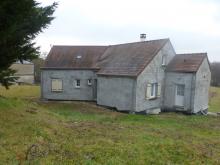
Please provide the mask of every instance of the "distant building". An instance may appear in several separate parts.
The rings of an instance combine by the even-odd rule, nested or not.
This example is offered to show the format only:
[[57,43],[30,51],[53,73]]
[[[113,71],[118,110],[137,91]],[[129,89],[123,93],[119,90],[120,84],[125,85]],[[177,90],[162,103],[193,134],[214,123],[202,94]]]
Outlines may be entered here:
[[12,64],[10,68],[16,70],[15,76],[20,77],[15,81],[19,84],[33,84],[34,82],[34,64],[30,62],[24,61],[23,64],[19,62],[17,62],[13,64]]
[[41,79],[41,91],[43,99],[52,100],[83,100],[96,101],[98,105],[108,106],[116,108],[120,111],[129,111],[133,113],[157,113],[161,111],[180,111],[190,113],[206,112],[208,108],[208,94],[211,76],[208,58],[206,53],[184,54],[176,54],[174,49],[169,39],[162,39],[158,40],[145,41],[123,44],[107,46],[53,46],[45,61],[45,67],[42,68]]

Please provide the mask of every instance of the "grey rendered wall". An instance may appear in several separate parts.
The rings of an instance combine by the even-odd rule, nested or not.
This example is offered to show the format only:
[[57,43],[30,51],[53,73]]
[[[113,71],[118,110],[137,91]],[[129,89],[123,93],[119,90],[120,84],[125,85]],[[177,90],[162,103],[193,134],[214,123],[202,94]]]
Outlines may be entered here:
[[98,76],[97,98],[97,104],[107,106],[116,108],[121,111],[132,111],[134,108],[135,90],[135,84],[136,80],[128,77],[123,77],[103,76]]
[[[42,70],[41,75],[41,88],[42,96],[40,96],[44,99],[61,100],[94,100],[93,94],[94,82],[93,80],[92,82],[92,87],[87,84],[88,79],[92,79],[96,78],[96,76],[93,71],[85,70]],[[51,89],[51,78],[58,78],[63,80],[63,91],[61,92],[52,92]],[[76,89],[75,85],[75,81],[76,79],[80,79],[81,83],[81,87]]]
[[[151,62],[138,77],[137,80],[136,98],[136,102],[135,111],[138,112],[152,109],[156,108],[160,108],[163,99],[164,79],[164,67],[162,67],[162,56],[165,55],[166,57],[166,64],[168,64],[175,55],[175,52],[170,42],[168,42],[158,53]],[[161,85],[161,97],[157,98],[153,100],[147,100],[146,97],[146,93],[147,83],[160,83]]]
[[195,94],[194,107],[194,111],[192,112],[196,113],[202,110],[204,110],[208,109],[209,91],[210,82],[211,78],[211,73],[209,68],[209,64],[207,58],[206,58],[201,65],[199,69],[196,74],[196,85]]
[[178,109],[175,109],[175,102],[176,88],[176,84],[183,84],[185,85],[185,89],[184,94],[185,92],[184,103],[184,111],[192,112],[193,108],[194,95],[195,91],[195,74],[191,73],[181,73],[167,72],[166,75],[165,83],[165,87],[164,100],[163,109],[171,111],[175,111]]

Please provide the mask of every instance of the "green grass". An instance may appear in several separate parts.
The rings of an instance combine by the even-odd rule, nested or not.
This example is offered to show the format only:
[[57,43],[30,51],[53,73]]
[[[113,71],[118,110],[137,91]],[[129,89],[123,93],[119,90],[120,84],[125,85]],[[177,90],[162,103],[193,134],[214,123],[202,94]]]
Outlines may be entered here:
[[220,88],[215,87],[211,87],[210,90],[210,94],[209,107],[210,111],[215,112],[220,112]]
[[[122,164],[144,164],[220,164],[220,118],[209,116],[190,116],[173,113],[164,113],[155,116],[133,115],[117,113],[95,105],[96,104],[82,102],[62,103],[53,102],[47,103],[41,103],[38,100],[40,94],[38,86],[15,86],[7,91],[0,87],[1,98],[0,96],[0,164],[98,164],[105,164],[109,165]],[[216,111],[219,105],[218,100],[214,101],[215,97],[213,96],[210,102],[210,110]],[[32,148],[28,155],[28,150],[33,144],[37,145],[36,151]],[[219,93],[219,89],[211,88]]]

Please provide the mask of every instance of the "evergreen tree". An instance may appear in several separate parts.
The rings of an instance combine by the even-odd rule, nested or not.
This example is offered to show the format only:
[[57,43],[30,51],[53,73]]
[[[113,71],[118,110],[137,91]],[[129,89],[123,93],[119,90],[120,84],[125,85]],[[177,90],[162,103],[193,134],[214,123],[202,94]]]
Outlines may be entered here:
[[1,0],[0,3],[0,83],[8,89],[9,85],[17,79],[13,76],[15,72],[9,68],[11,64],[17,61],[21,61],[25,60],[29,61],[38,57],[39,53],[39,47],[36,47],[33,41],[36,37],[43,29],[47,28],[50,23],[54,19],[53,14],[58,4],[54,2],[51,6],[42,7],[40,3],[39,3],[34,0]]

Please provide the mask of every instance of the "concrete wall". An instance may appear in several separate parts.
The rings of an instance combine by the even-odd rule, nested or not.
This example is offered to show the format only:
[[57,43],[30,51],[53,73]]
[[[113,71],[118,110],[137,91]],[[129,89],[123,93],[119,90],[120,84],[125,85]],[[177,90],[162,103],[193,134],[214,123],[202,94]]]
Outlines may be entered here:
[[166,73],[165,86],[166,86],[165,89],[164,98],[163,109],[171,111],[174,111],[179,110],[175,108],[175,104],[176,88],[176,84],[181,84],[185,85],[184,98],[184,107],[183,111],[193,112],[193,104],[195,89],[195,74],[191,73],[180,73],[168,72]]
[[[85,70],[42,70],[41,75],[41,89],[42,97],[43,99],[62,100],[94,100],[94,90],[96,90],[94,84],[94,79],[96,79],[96,76],[93,71]],[[53,78],[57,78],[62,79],[63,83],[63,91],[61,92],[52,92],[51,89],[51,79]],[[81,87],[76,89],[75,84],[75,80],[78,79],[81,81]],[[88,79],[93,79],[92,84],[92,86],[88,86]]]
[[[175,52],[170,42],[168,42],[158,53],[151,62],[138,77],[137,79],[137,83],[136,102],[135,111],[138,112],[147,110],[147,112],[151,109],[160,108],[162,100],[163,100],[164,77],[164,71],[165,67],[163,66],[162,65],[162,56],[165,56],[166,62],[167,65],[175,55]],[[149,100],[146,99],[146,93],[147,83],[160,83],[161,85],[161,95],[160,97],[155,99]]]
[[193,113],[196,113],[202,110],[204,110],[208,109],[209,92],[209,88],[211,79],[211,73],[209,68],[209,64],[207,58],[206,58],[201,65],[199,69],[196,74],[196,85],[195,92],[194,105],[194,109]]
[[132,111],[134,108],[135,96],[135,92],[136,80],[132,78],[126,77],[103,76],[102,76],[98,76],[98,80],[97,97],[97,104],[107,106],[116,108],[121,111]]

